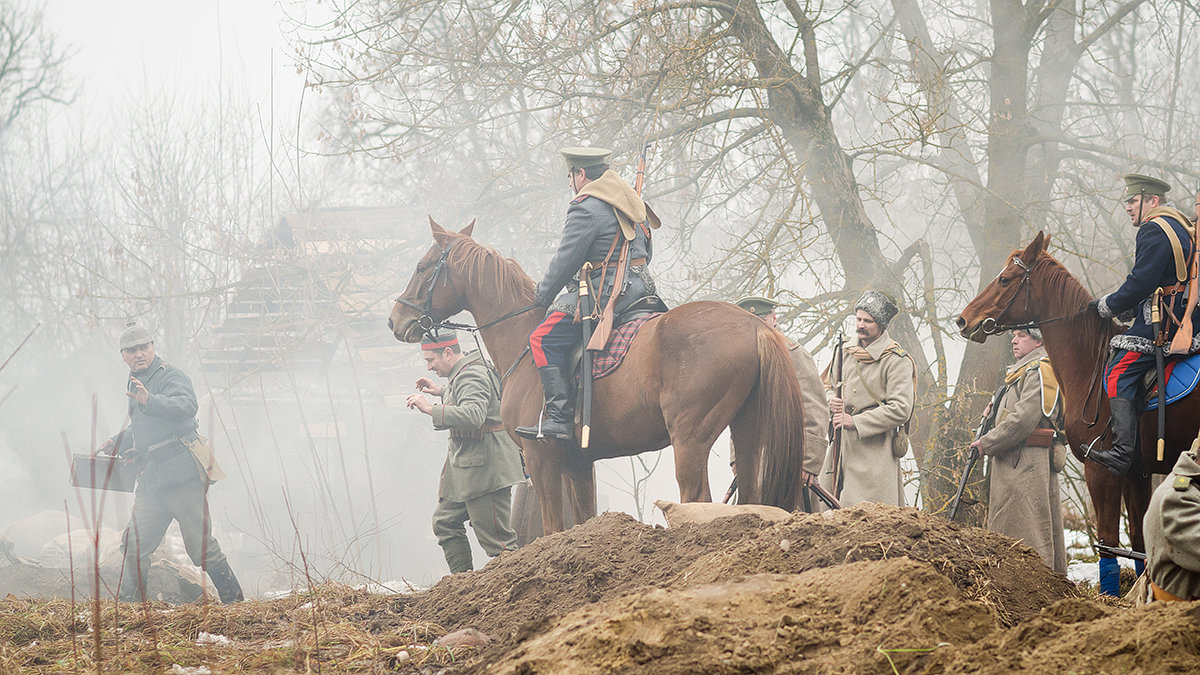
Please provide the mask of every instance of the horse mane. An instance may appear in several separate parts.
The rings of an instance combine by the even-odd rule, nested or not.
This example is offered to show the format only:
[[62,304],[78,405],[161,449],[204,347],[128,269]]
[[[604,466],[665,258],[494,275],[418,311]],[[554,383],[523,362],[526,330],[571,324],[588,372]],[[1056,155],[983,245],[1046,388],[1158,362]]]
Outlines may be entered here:
[[[1042,251],[1034,262],[1033,271],[1038,274],[1044,289],[1049,297],[1053,298],[1057,306],[1047,308],[1052,312],[1056,312],[1054,316],[1064,316],[1064,323],[1077,325],[1081,328],[1089,328],[1077,331],[1076,335],[1086,340],[1095,336],[1098,345],[1106,346],[1110,338],[1118,332],[1115,325],[1110,321],[1100,323],[1105,328],[1097,332],[1093,327],[1095,323],[1081,310],[1093,299],[1092,295],[1075,276],[1070,273],[1064,265],[1048,252]],[[1076,311],[1080,311],[1079,316],[1071,315]],[[1019,255],[1020,251],[1015,251],[1013,257]],[[1098,352],[1101,346],[1096,346]]]
[[511,300],[518,303],[529,304],[534,298],[535,284],[517,261],[506,257],[493,247],[484,245],[464,234],[456,233],[455,237],[461,245],[454,246],[451,256],[461,262],[463,274],[467,284],[483,288],[493,288],[497,290],[501,303]]

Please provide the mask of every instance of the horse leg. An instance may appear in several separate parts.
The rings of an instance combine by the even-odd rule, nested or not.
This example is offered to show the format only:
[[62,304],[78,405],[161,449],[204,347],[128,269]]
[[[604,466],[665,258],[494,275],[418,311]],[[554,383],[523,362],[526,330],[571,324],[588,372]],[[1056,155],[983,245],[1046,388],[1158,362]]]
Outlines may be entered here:
[[[1126,478],[1124,495],[1126,508],[1129,520],[1127,527],[1129,533],[1131,547],[1133,551],[1145,552],[1143,525],[1143,520],[1148,508],[1152,492],[1150,478],[1144,474],[1136,478]],[[1145,565],[1143,561],[1135,561],[1135,568],[1139,575],[1144,571]]]
[[570,483],[570,498],[574,511],[575,524],[581,524],[597,514],[597,507],[594,462],[580,457],[573,457],[565,463],[565,474]]
[[760,467],[761,434],[757,424],[757,403],[747,403],[730,424],[738,488],[737,504],[761,504],[761,484],[758,478]]
[[563,463],[561,453],[557,452],[557,448],[535,441],[523,441],[522,445],[527,469],[532,479],[540,506],[543,525],[543,535],[564,531],[563,504]]
[[[1124,480],[1102,466],[1090,461],[1084,461],[1085,481],[1095,509],[1097,534],[1100,543],[1112,547],[1119,547],[1122,496]],[[1101,555],[1099,562],[1100,569],[1099,582],[1101,593],[1114,596],[1119,595],[1119,564],[1114,557]]]

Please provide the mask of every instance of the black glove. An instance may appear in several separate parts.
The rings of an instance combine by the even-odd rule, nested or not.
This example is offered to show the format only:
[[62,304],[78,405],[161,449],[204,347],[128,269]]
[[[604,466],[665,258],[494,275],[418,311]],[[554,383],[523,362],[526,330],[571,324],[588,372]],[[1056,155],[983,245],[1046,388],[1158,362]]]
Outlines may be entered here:
[[1085,309],[1085,312],[1094,314],[1098,317],[1100,316],[1099,311],[1099,307],[1100,299],[1096,298],[1089,301]]
[[548,298],[543,295],[540,291],[535,291],[534,304],[540,307],[548,307],[553,303],[553,298]]

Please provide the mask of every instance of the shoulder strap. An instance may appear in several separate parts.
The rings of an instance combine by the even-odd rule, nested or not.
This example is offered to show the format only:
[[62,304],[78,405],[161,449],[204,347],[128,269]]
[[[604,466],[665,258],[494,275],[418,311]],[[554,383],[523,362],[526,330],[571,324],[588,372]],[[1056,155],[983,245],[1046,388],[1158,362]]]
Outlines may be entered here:
[[1157,224],[1163,231],[1171,244],[1175,267],[1176,278],[1177,282],[1182,282],[1187,281],[1187,262],[1184,256],[1179,238],[1174,229],[1163,217],[1159,216],[1152,219],[1150,222]]

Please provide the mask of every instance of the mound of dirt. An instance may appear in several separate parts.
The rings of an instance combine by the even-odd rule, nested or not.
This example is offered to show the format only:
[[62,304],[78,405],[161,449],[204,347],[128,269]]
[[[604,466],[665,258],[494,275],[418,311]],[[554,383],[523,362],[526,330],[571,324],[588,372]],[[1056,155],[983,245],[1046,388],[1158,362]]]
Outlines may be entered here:
[[865,503],[847,509],[815,515],[800,514],[700,556],[683,575],[691,583],[708,583],[727,580],[740,575],[768,573],[798,573],[811,569],[835,566],[858,561],[905,557],[930,563],[958,587],[965,597],[994,607],[1004,626],[1011,626],[1034,615],[1053,602],[1076,594],[1073,583],[1047,568],[1036,552],[1020,541],[977,528],[959,525],[915,509]]
[[1135,673],[1200,672],[1200,603],[1157,603],[1130,609],[1113,608],[1092,600],[1068,599],[1055,604],[1017,627],[983,636],[980,641],[933,652],[919,673],[977,673],[981,675],[1020,672],[1056,673]]
[[620,513],[605,513],[567,532],[544,537],[517,551],[500,555],[481,570],[447,577],[425,593],[397,600],[396,608],[403,619],[431,621],[448,628],[474,627],[497,639],[499,647],[510,646],[518,636],[541,632],[548,620],[587,605],[657,588],[676,589],[728,581],[754,574],[794,574],[861,561],[906,557],[931,564],[967,597],[994,608],[1002,625],[1011,625],[1033,615],[1046,606],[1075,592],[1071,582],[1053,574],[1030,548],[1011,539],[975,528],[963,527],[913,509],[863,504],[850,509],[814,515],[800,514],[772,525],[750,514],[672,528],[650,527]]
[[702,585],[679,591],[656,590],[586,607],[558,620],[547,632],[522,644],[497,663],[480,665],[476,672],[530,675],[541,673],[653,673],[659,675],[691,673],[822,672],[890,673],[904,669],[941,645],[967,643],[998,630],[996,616],[982,604],[965,601],[948,579],[928,565],[903,558],[856,563],[794,575],[753,575],[731,583]]

